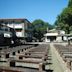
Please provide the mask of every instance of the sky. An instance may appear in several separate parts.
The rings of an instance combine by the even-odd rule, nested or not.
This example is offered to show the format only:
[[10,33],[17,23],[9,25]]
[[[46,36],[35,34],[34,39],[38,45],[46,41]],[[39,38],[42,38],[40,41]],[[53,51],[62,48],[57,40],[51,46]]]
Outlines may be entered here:
[[25,18],[29,20],[31,22],[32,22],[37,19],[42,19],[42,20],[51,24],[55,24],[54,23],[57,17],[62,11],[66,6],[67,8],[68,2],[68,0],[0,0],[0,18],[9,18],[7,19],[12,18]]

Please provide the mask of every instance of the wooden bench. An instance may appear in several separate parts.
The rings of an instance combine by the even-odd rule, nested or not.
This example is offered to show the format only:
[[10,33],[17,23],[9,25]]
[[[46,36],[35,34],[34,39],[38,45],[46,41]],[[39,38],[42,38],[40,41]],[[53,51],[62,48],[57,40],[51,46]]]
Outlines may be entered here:
[[31,68],[35,68],[40,70],[38,71],[45,70],[45,67],[46,63],[42,61],[32,60],[13,60],[10,62],[10,66],[13,67],[24,67],[28,68],[26,67]]
[[0,72],[23,72],[21,71],[17,68],[18,69],[9,67],[1,66],[0,68]]
[[67,47],[65,46],[59,45],[55,45],[56,48],[59,53],[63,59],[67,64],[67,66],[71,71],[72,69],[72,48]]

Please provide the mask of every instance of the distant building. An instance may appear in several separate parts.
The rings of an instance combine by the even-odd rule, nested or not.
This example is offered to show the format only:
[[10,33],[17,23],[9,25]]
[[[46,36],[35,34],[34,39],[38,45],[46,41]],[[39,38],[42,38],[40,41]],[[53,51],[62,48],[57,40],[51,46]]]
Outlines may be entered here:
[[65,31],[61,30],[57,30],[53,29],[54,30],[49,30],[48,33],[44,34],[45,38],[45,42],[62,42],[63,40],[67,40],[67,37],[65,35]]
[[0,24],[2,24],[12,28],[16,31],[16,35],[18,38],[22,38],[31,37],[32,36],[31,32],[32,28],[31,27],[31,23],[26,19],[0,19]]

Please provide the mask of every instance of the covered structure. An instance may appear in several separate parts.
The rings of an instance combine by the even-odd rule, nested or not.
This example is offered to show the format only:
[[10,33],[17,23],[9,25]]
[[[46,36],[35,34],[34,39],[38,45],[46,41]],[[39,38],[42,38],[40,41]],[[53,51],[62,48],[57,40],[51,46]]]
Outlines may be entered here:
[[[49,33],[44,34],[45,40],[45,42],[62,42],[63,38],[65,34],[65,32],[61,30],[57,31],[59,30],[51,30],[49,31],[47,32]],[[66,37],[65,36],[65,38],[66,38]]]

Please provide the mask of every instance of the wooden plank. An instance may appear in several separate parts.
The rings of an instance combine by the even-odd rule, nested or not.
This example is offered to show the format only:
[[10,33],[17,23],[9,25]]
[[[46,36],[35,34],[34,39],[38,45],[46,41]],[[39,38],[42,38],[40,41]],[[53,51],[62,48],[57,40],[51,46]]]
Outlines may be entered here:
[[0,72],[23,72],[18,69],[9,67],[1,66],[0,68]]
[[21,57],[30,58],[40,58],[40,59],[44,56],[42,55],[20,55],[17,57]]
[[30,60],[13,60],[10,62],[18,62],[29,63],[33,63],[38,64],[43,61],[38,61],[40,60],[36,61],[38,60],[32,60],[28,59]]

